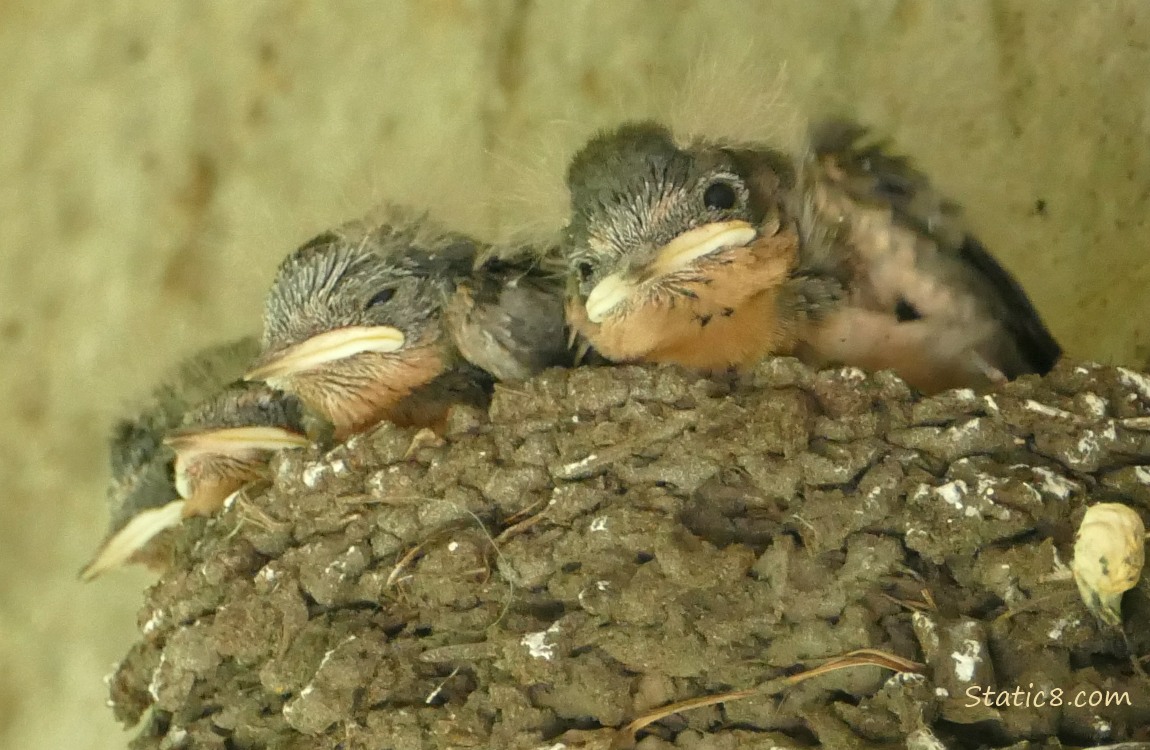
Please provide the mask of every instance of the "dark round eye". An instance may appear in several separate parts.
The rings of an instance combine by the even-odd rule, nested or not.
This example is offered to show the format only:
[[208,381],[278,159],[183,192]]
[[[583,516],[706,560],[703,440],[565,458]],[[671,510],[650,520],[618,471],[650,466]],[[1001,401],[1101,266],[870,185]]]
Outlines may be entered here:
[[590,263],[584,261],[576,264],[576,270],[582,281],[587,281],[591,276],[593,272],[593,269]]
[[738,199],[734,188],[730,183],[723,181],[717,181],[710,184],[705,190],[703,196],[703,200],[706,207],[713,210],[724,210],[732,208]]
[[382,289],[373,295],[367,303],[366,307],[369,308],[384,304],[391,300],[395,293],[395,289]]

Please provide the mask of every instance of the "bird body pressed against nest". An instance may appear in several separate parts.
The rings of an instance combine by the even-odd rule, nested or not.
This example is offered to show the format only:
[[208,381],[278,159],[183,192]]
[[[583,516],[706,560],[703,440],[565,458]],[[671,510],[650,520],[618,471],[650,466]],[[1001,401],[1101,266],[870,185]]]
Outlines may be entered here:
[[[324,454],[313,448],[277,456],[271,483],[242,491],[215,519],[194,519],[177,530],[174,566],[146,595],[139,640],[110,678],[113,710],[125,724],[145,721],[134,748],[608,748],[707,748],[1066,747],[1150,739],[1150,684],[1133,661],[1150,652],[1150,608],[1144,580],[1124,598],[1125,633],[1093,619],[1065,570],[1086,505],[1115,500],[1150,516],[1150,377],[1127,370],[1064,361],[1046,378],[1027,376],[985,396],[959,390],[921,399],[888,372],[871,376],[850,369],[816,372],[782,357],[767,361],[740,380],[709,380],[669,366],[552,370],[522,384],[499,386],[489,411],[456,409],[441,443],[412,443],[413,432],[386,424]],[[635,718],[675,702],[760,686],[857,649],[874,649],[924,664],[915,675],[866,666],[833,671],[793,685],[672,713],[635,734],[619,731]],[[976,701],[970,696],[1017,689],[1029,696],[1062,690],[1062,705]],[[1072,705],[1080,691],[1118,695],[1109,706]]]

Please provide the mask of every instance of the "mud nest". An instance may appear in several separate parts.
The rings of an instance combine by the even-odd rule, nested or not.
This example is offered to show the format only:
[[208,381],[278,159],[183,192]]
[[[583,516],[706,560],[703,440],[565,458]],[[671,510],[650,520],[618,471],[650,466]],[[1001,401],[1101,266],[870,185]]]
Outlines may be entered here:
[[[1144,582],[1124,597],[1125,630],[1103,626],[1087,611],[1065,569],[1086,504],[1118,500],[1150,516],[1150,377],[1120,369],[1066,362],[1045,378],[1024,378],[989,396],[961,390],[921,399],[894,376],[847,370],[812,372],[793,360],[776,359],[738,380],[703,379],[674,368],[595,368],[550,372],[522,385],[499,387],[489,412],[459,408],[439,445],[388,425],[332,450],[285,453],[273,463],[274,482],[242,492],[217,519],[191,521],[178,533],[174,566],[148,593],[139,620],[142,636],[109,679],[115,713],[127,725],[144,721],[133,748],[608,748],[798,748],[1065,747],[1144,739],[1150,720],[1150,685],[1135,662],[1150,651],[1150,591]],[[634,719],[679,701],[768,685],[864,647],[924,663],[919,674],[861,666],[671,714],[634,733],[619,731]],[[985,705],[986,690],[1016,691],[1013,705]],[[1113,705],[1073,705],[1075,695],[1116,695]]]

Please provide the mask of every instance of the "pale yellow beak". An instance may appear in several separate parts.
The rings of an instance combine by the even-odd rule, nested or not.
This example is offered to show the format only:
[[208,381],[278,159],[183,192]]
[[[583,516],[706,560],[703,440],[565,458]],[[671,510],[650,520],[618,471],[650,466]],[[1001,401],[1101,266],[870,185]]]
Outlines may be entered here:
[[94,559],[84,568],[80,575],[81,581],[89,581],[107,571],[124,565],[155,536],[166,529],[178,525],[182,520],[185,501],[179,500],[170,502],[163,506],[146,510],[137,514],[121,529],[104,543]]
[[251,450],[263,450],[274,451],[290,448],[307,446],[310,442],[307,437],[283,428],[262,426],[247,426],[243,427],[208,430],[194,430],[178,431],[171,433],[164,439],[164,443],[170,447],[182,458],[189,459],[206,454],[228,454]]
[[388,326],[357,326],[338,329],[314,336],[289,348],[273,360],[251,370],[244,376],[247,381],[263,380],[267,381],[298,373],[359,354],[370,352],[390,353],[401,349],[405,343],[404,334],[398,329]]
[[682,270],[697,260],[710,255],[725,248],[745,246],[758,235],[752,224],[744,221],[713,222],[684,232],[659,249],[654,260],[643,273],[643,278],[635,279],[632,274],[614,273],[604,278],[593,288],[586,301],[587,318],[594,323],[601,323],[616,307],[634,294],[643,283],[658,279]]
[[306,446],[311,443],[307,437],[279,427],[250,426],[245,427],[195,431],[188,430],[171,433],[163,442],[175,451],[174,476],[177,490],[182,497],[190,499],[193,493],[188,473],[188,466],[199,458],[209,455],[235,455],[257,450],[275,451]]

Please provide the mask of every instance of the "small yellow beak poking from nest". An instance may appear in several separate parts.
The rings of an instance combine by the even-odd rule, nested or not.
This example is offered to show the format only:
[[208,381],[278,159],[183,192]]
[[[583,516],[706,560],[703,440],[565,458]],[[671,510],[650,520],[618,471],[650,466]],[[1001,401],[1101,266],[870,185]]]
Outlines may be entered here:
[[368,352],[390,353],[400,350],[405,344],[404,334],[398,329],[388,326],[357,326],[338,329],[314,336],[289,348],[271,360],[249,371],[245,376],[245,380],[252,381],[258,380],[269,381],[299,373],[325,364]]
[[[682,270],[700,258],[705,257],[725,248],[745,246],[758,234],[751,224],[745,221],[713,222],[682,233],[661,248],[653,261],[643,275],[646,280],[655,280]],[[615,273],[606,277],[593,288],[586,301],[587,319],[594,323],[601,323],[616,307],[634,294],[644,281],[619,273]]]
[[163,442],[176,452],[174,472],[177,489],[181,497],[190,498],[191,488],[187,472],[188,465],[198,458],[209,455],[235,456],[250,451],[275,451],[306,446],[311,443],[307,437],[282,428],[261,426],[244,427],[209,430],[182,430],[171,433]]
[[126,563],[154,537],[166,529],[178,525],[182,520],[185,501],[178,500],[157,508],[149,509],[138,514],[104,544],[96,556],[83,570],[80,575],[82,581],[89,581],[107,571],[121,566]]
[[208,430],[182,430],[171,432],[163,442],[170,447],[180,456],[189,459],[205,454],[231,454],[252,450],[264,450],[273,451],[287,448],[307,446],[310,442],[307,437],[284,428],[260,426],[243,427]]
[[1121,596],[1138,583],[1144,563],[1145,528],[1140,516],[1128,506],[1115,503],[1101,503],[1088,508],[1077,532],[1071,568],[1082,598],[1088,609],[1103,621],[1113,626],[1121,625]]

